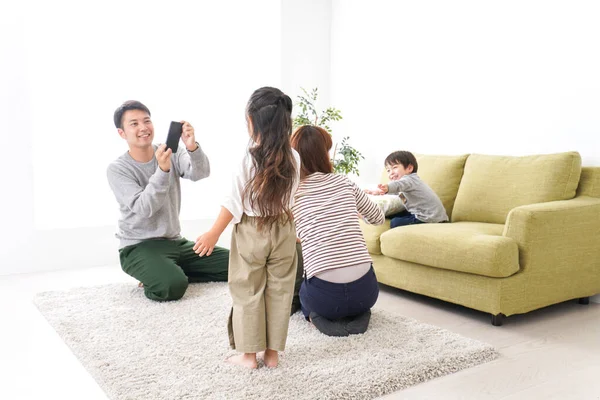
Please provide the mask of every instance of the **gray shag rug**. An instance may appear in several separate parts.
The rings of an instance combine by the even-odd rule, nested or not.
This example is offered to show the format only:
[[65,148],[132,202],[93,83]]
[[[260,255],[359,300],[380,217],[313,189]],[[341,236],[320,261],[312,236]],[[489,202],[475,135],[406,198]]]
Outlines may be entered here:
[[320,333],[298,313],[291,317],[286,351],[280,355],[280,367],[272,369],[263,366],[253,371],[227,364],[223,360],[236,353],[228,347],[226,324],[231,302],[226,283],[191,284],[182,300],[174,302],[158,303],[146,299],[142,290],[134,285],[117,284],[36,294],[34,301],[41,312],[112,400],[218,399],[372,399],[441,376],[493,360],[499,355],[490,345],[374,308],[368,331],[364,334],[341,338],[328,337]]

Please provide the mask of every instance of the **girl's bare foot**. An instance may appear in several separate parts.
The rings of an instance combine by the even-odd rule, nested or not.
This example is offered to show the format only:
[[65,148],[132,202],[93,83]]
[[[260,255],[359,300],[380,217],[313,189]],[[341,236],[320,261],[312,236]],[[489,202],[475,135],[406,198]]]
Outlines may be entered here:
[[241,366],[252,369],[256,369],[258,366],[256,358],[256,353],[244,353],[233,356],[226,360],[226,362],[236,365]]
[[264,353],[264,363],[266,367],[274,368],[278,366],[278,352],[274,350],[268,349],[266,349]]

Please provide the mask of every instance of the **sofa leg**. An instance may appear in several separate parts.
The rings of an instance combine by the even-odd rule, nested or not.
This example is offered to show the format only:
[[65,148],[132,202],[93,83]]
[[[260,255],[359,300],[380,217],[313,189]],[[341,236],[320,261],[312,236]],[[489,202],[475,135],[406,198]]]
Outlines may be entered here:
[[495,315],[492,314],[492,325],[495,326],[502,326],[504,317],[505,317],[504,314],[500,314],[502,313]]
[[589,297],[578,298],[578,303],[584,305],[588,305],[589,303]]

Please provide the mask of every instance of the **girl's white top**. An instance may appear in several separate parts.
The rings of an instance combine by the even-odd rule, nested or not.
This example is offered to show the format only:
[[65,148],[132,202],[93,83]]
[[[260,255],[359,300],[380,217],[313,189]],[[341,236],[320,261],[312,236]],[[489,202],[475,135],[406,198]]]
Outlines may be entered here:
[[[248,196],[242,199],[245,187],[255,173],[252,161],[252,157],[247,150],[246,153],[233,176],[233,182],[231,192],[225,200],[222,206],[229,210],[233,216],[232,224],[236,224],[240,222],[243,214],[250,216],[261,216],[257,210],[251,209]],[[293,199],[299,184],[300,176],[300,168],[301,164],[300,157],[297,151],[292,148],[292,151],[296,166],[296,174],[292,188],[289,207],[293,207]]]

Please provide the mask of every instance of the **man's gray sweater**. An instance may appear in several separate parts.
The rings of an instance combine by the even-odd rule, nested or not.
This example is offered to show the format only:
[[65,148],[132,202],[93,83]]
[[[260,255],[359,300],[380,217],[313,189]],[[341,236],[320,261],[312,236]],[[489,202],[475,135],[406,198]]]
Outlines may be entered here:
[[155,156],[149,162],[145,163],[135,161],[128,152],[122,155],[108,166],[107,171],[108,181],[119,205],[121,216],[118,222],[119,231],[116,235],[120,240],[120,248],[136,244],[147,239],[180,239],[180,225],[179,216],[181,205],[181,196],[180,177],[196,181],[209,176],[210,172],[209,160],[200,147],[191,153],[183,146],[179,146],[178,152],[171,156],[171,168],[169,172],[162,171]]

